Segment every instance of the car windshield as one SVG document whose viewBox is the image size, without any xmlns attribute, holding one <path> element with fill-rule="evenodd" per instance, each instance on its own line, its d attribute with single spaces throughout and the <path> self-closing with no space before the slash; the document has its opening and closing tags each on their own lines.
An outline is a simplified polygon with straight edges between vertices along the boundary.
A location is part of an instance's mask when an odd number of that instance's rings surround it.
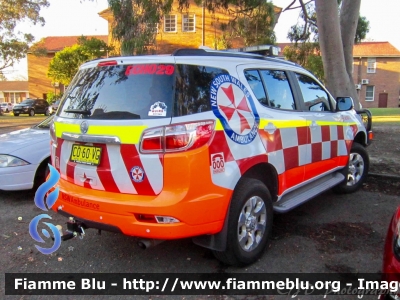
<svg viewBox="0 0 400 300">
<path fill-rule="evenodd" d="M 33 100 L 27 99 L 25 100 L 24 100 L 19 104 L 29 104 L 33 103 Z"/>
<path fill-rule="evenodd" d="M 55 115 L 51 116 L 45 119 L 45 120 L 38 124 L 32 127 L 32 128 L 39 129 L 49 129 L 52 123 L 54 116 Z"/>
</svg>

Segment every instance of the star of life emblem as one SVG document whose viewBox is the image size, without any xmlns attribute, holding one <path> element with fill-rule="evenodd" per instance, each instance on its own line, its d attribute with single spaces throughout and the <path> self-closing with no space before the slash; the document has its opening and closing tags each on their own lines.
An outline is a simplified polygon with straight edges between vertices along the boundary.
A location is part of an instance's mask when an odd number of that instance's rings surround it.
<svg viewBox="0 0 400 300">
<path fill-rule="evenodd" d="M 133 181 L 138 183 L 143 181 L 145 176 L 143 169 L 138 166 L 136 166 L 131 169 L 130 174 Z"/>
<path fill-rule="evenodd" d="M 218 117 L 222 124 L 225 132 L 232 141 L 239 144 L 249 144 L 254 140 L 258 132 L 259 121 L 260 119 L 251 95 L 245 86 L 236 78 L 229 75 L 218 75 L 213 81 L 210 88 L 210 98 L 211 106 L 216 117 Z"/>
</svg>

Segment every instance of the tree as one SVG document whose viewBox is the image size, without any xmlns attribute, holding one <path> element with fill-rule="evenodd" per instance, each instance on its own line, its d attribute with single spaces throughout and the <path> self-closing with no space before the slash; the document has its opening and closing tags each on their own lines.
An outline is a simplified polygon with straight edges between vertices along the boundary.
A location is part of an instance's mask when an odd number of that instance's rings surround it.
<svg viewBox="0 0 400 300">
<path fill-rule="evenodd" d="M 44 19 L 40 15 L 41 8 L 49 6 L 49 2 L 46 0 L 8 0 L 6 1 L 2 0 L 0 3 L 0 71 L 11 66 L 26 55 L 30 44 L 34 39 L 32 35 L 28 33 L 23 33 L 16 30 L 17 24 L 24 21 L 29 21 L 35 24 L 39 24 L 44 25 Z"/>
<path fill-rule="evenodd" d="M 109 7 L 113 15 L 114 20 L 112 27 L 113 38 L 119 41 L 122 55 L 142 54 L 150 51 L 155 40 L 157 30 L 156 24 L 160 23 L 162 16 L 169 13 L 172 8 L 172 0 L 108 0 Z M 229 34 L 225 33 L 223 37 L 216 40 L 215 45 L 229 46 L 229 39 L 235 37 L 243 37 L 246 45 L 262 44 L 275 42 L 275 36 L 272 26 L 274 22 L 274 17 L 273 4 L 265 0 L 193 0 L 198 5 L 202 5 L 210 11 L 214 11 L 219 8 L 225 9 L 233 16 L 233 20 L 227 24 L 223 24 L 222 30 L 228 30 Z M 180 11 L 190 6 L 190 0 L 177 0 Z"/>
<path fill-rule="evenodd" d="M 314 2 L 312 1 L 304 5 L 300 13 L 300 17 L 298 23 L 292 27 L 288 34 L 288 38 L 295 44 L 284 48 L 284 54 L 287 59 L 297 62 L 304 67 L 314 73 L 320 80 L 324 81 L 324 73 L 320 47 L 315 6 Z M 354 43 L 359 43 L 364 39 L 369 30 L 369 21 L 364 17 L 359 17 L 357 27 L 356 35 L 354 39 Z M 305 9 L 306 13 L 303 12 Z"/>
<path fill-rule="evenodd" d="M 107 52 L 113 50 L 113 47 L 108 46 L 105 42 L 96 38 L 87 39 L 87 38 L 83 36 L 78 39 L 78 44 L 65 48 L 61 51 L 57 52 L 51 61 L 49 66 L 48 75 L 54 82 L 58 82 L 64 85 L 68 85 L 78 70 L 80 65 L 86 61 L 104 56 L 105 56 Z"/>
<path fill-rule="evenodd" d="M 244 39 L 245 46 L 265 44 L 274 44 L 276 40 L 275 34 L 273 29 L 273 25 L 275 21 L 274 14 L 274 6 L 271 2 L 263 1 L 235 1 L 227 11 L 234 17 L 227 24 L 223 24 L 221 30 L 224 31 L 229 30 L 232 38 L 240 37 Z"/>
<path fill-rule="evenodd" d="M 307 7 L 303 0 L 295 0 L 284 10 L 296 8 L 293 5 L 298 1 L 304 15 L 305 24 L 302 30 L 297 31 L 298 37 L 307 38 L 307 28 L 314 25 L 317 32 L 323 64 L 325 83 L 327 87 L 335 97 L 347 95 L 352 97 L 355 101 L 356 108 L 360 108 L 357 94 L 352 77 L 353 59 L 352 52 L 355 41 L 360 41 L 366 34 L 369 26 L 365 18 L 359 18 L 359 13 L 361 0 L 314 0 L 315 4 L 315 15 L 309 14 Z M 361 22 L 359 27 L 361 34 L 356 35 L 357 29 L 357 25 Z M 361 33 L 364 29 L 365 34 Z"/>
<path fill-rule="evenodd" d="M 171 9 L 173 0 L 108 0 L 109 7 L 113 14 L 114 20 L 112 32 L 113 38 L 120 42 L 121 54 L 124 55 L 141 54 L 146 52 L 148 46 L 154 41 L 156 32 L 156 27 L 160 20 L 163 14 L 169 12 Z"/>
</svg>

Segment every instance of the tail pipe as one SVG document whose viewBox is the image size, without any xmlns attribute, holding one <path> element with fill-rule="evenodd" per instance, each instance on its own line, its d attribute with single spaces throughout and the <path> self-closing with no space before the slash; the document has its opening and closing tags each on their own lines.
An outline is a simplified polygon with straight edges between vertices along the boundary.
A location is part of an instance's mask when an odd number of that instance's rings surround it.
<svg viewBox="0 0 400 300">
<path fill-rule="evenodd" d="M 139 239 L 137 243 L 139 247 L 143 249 L 147 249 L 151 247 L 155 246 L 165 241 L 166 240 L 156 239 Z"/>
</svg>

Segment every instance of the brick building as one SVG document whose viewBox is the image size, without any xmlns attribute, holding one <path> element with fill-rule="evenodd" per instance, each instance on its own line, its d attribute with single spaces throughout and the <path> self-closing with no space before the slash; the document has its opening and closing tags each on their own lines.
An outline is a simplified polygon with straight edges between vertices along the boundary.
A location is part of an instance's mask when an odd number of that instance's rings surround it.
<svg viewBox="0 0 400 300">
<path fill-rule="evenodd" d="M 356 85 L 360 102 L 365 108 L 388 107 L 399 107 L 400 93 L 400 51 L 388 42 L 364 42 L 354 46 L 353 51 L 353 80 Z"/>
<path fill-rule="evenodd" d="M 28 82 L 26 81 L 0 81 L 0 103 L 3 102 L 9 102 L 15 104 L 20 102 L 29 97 L 28 86 Z"/>
<path fill-rule="evenodd" d="M 179 48 L 198 48 L 201 46 L 206 46 L 215 49 L 224 49 L 227 41 L 231 48 L 237 48 L 245 46 L 242 38 L 227 38 L 221 28 L 233 17 L 225 9 L 218 9 L 211 13 L 205 7 L 196 5 L 192 0 L 188 9 L 180 11 L 175 0 L 171 12 L 167 15 L 165 15 L 160 23 L 154 26 L 157 31 L 155 43 L 152 47 L 155 53 L 160 54 L 170 53 Z M 112 13 L 108 8 L 98 14 L 108 21 L 109 44 L 116 44 L 112 36 L 112 28 L 113 18 Z M 274 7 L 275 15 L 275 25 L 283 8 Z"/>
<path fill-rule="evenodd" d="M 65 47 L 69 47 L 77 43 L 79 36 L 53 36 L 51 37 L 47 37 L 43 39 L 35 45 L 35 49 L 42 49 L 41 55 L 34 54 L 32 48 L 28 53 L 27 57 L 28 65 L 28 85 L 29 93 L 31 98 L 41 98 L 46 99 L 49 92 L 52 92 L 58 94 L 64 91 L 64 87 L 60 84 L 54 83 L 47 77 L 48 70 L 50 62 L 57 52 L 64 49 Z M 107 42 L 108 38 L 105 34 L 100 36 L 89 36 L 88 38 L 94 37 Z"/>
</svg>

